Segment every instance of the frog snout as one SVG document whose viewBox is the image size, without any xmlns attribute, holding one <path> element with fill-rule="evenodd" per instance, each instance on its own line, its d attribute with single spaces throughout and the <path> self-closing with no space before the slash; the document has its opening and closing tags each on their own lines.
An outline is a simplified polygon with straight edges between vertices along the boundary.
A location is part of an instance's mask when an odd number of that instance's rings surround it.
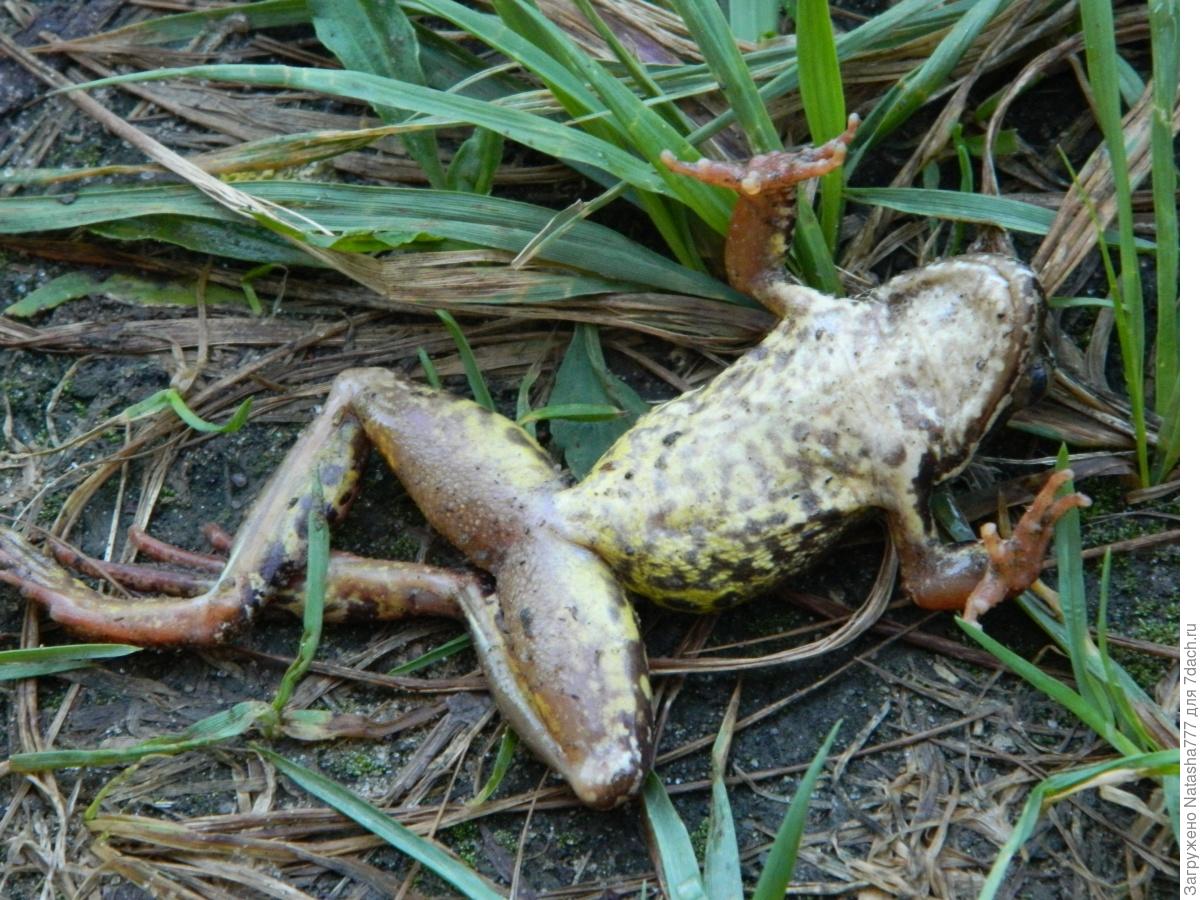
<svg viewBox="0 0 1200 900">
<path fill-rule="evenodd" d="M 568 766 L 563 773 L 576 794 L 587 806 L 600 810 L 612 809 L 624 803 L 640 791 L 648 762 L 648 754 L 640 747 L 623 747 L 613 746 L 616 742 L 606 742 L 591 749 L 578 766 Z"/>
</svg>

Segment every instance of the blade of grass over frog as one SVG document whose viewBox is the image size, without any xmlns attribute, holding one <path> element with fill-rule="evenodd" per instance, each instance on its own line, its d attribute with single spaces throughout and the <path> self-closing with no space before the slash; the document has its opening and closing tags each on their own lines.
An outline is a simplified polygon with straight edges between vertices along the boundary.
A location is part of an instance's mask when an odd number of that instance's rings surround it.
<svg viewBox="0 0 1200 900">
<path fill-rule="evenodd" d="M 1152 95 L 1153 113 L 1151 124 L 1152 186 L 1157 243 L 1156 263 L 1155 410 L 1164 422 L 1159 431 L 1160 440 L 1154 481 L 1164 481 L 1179 459 L 1180 383 L 1179 292 L 1180 240 L 1179 212 L 1177 204 L 1178 173 L 1176 169 L 1172 121 L 1179 94 L 1180 7 L 1177 0 L 1152 0 L 1149 4 L 1153 69 Z"/>
<path fill-rule="evenodd" d="M 706 900 L 701 874 L 687 829 L 672 804 L 665 788 L 655 771 L 647 773 L 642 793 L 642 806 L 661 865 L 666 894 L 673 900 Z"/>
<path fill-rule="evenodd" d="M 516 734 L 511 727 L 505 726 L 498 750 L 488 780 L 476 795 L 466 802 L 468 806 L 479 806 L 488 800 L 498 788 L 511 765 L 518 742 Z"/>
<path fill-rule="evenodd" d="M 1005 197 L 976 194 L 965 195 L 956 191 L 918 188 L 878 187 L 872 188 L 847 187 L 846 197 L 854 201 L 916 215 L 992 225 L 1008 230 L 1041 235 L 1047 234 L 1054 220 L 1055 212 L 1040 206 Z M 1153 242 L 1137 239 L 1138 249 L 1154 249 Z M 1115 243 L 1120 236 L 1107 231 L 1105 239 Z"/>
<path fill-rule="evenodd" d="M 797 74 L 804 112 L 813 144 L 820 144 L 839 136 L 846 126 L 847 116 L 839 63 L 828 0 L 796 0 L 794 14 L 795 22 Z M 843 172 L 840 167 L 821 178 L 819 219 L 822 234 L 831 253 L 836 250 L 842 211 Z"/>
<path fill-rule="evenodd" d="M 230 433 L 241 428 L 247 419 L 252 401 L 248 398 L 242 402 L 237 410 L 223 426 L 209 423 L 192 412 L 181 395 L 173 388 L 161 390 L 141 401 L 126 408 L 114 418 L 118 421 L 130 422 L 156 414 L 166 408 L 172 409 L 181 420 L 195 430 L 206 433 Z"/>
<path fill-rule="evenodd" d="M 1074 793 L 1103 785 L 1134 781 L 1148 777 L 1169 778 L 1173 773 L 1177 778 L 1180 752 L 1176 749 L 1144 754 L 1130 754 L 1118 759 L 1057 774 L 1046 779 L 1032 790 L 1021 813 L 1008 838 L 1000 849 L 979 895 L 979 900 L 994 900 L 1003 884 L 1007 868 L 1018 851 L 1032 835 L 1041 812 L 1050 804 Z"/>
<path fill-rule="evenodd" d="M 1143 487 L 1149 485 L 1149 464 L 1146 440 L 1144 366 L 1145 339 L 1142 289 L 1133 228 L 1132 193 L 1120 110 L 1119 77 L 1111 0 L 1080 0 L 1088 75 L 1092 90 L 1093 104 L 1110 160 L 1117 210 L 1120 261 L 1120 290 L 1114 294 L 1114 315 L 1137 442 L 1138 467 Z"/>
<path fill-rule="evenodd" d="M 585 133 L 530 113 L 471 98 L 395 81 L 368 73 L 269 65 L 215 65 L 152 70 L 93 81 L 60 90 L 90 89 L 116 84 L 176 78 L 191 78 L 312 91 L 396 108 L 487 128 L 548 155 L 599 166 L 617 177 L 653 192 L 670 193 L 667 185 L 649 164 L 610 144 Z"/>
<path fill-rule="evenodd" d="M 804 833 L 810 799 L 823 769 L 825 761 L 841 726 L 840 719 L 830 731 L 807 770 L 791 801 L 784 819 L 779 828 L 753 895 L 753 900 L 774 900 L 785 896 L 788 883 L 791 878 L 799 845 Z"/>
<path fill-rule="evenodd" d="M 845 177 L 849 178 L 859 162 L 875 143 L 897 128 L 928 100 L 933 93 L 944 84 L 963 55 L 989 23 L 1010 4 L 1013 0 L 980 0 L 965 11 L 925 61 L 907 74 L 884 95 L 860 126 L 856 142 L 851 148 L 844 167 Z"/>
<path fill-rule="evenodd" d="M 740 700 L 742 683 L 739 678 L 726 709 L 711 752 L 711 768 L 712 790 L 705 847 L 703 876 L 705 892 L 709 898 L 744 897 L 735 823 L 724 778 Z"/>
<path fill-rule="evenodd" d="M 467 897 L 483 900 L 501 900 L 503 895 L 498 893 L 476 873 L 434 843 L 423 839 L 361 798 L 321 774 L 301 766 L 264 747 L 254 748 L 299 786 L 435 873 Z"/>
<path fill-rule="evenodd" d="M 470 648 L 471 644 L 470 636 L 462 634 L 391 670 L 387 674 L 392 676 L 407 675 L 426 667 L 434 663 L 450 657 Z"/>
<path fill-rule="evenodd" d="M 457 322 L 449 312 L 444 310 L 436 310 L 437 315 L 450 333 L 458 351 L 466 376 L 476 403 L 495 413 L 495 405 L 468 341 Z"/>
<path fill-rule="evenodd" d="M 607 421 L 627 414 L 625 410 L 609 404 L 568 403 L 542 407 L 530 410 L 517 419 L 517 424 L 523 427 L 532 423 L 557 419 L 579 422 L 598 422 Z"/>
<path fill-rule="evenodd" d="M 410 232 L 415 235 L 445 238 L 519 253 L 556 213 L 535 205 L 489 196 L 419 189 L 274 180 L 238 183 L 243 192 L 274 203 L 295 205 L 325 219 L 338 231 Z M 184 185 L 131 188 L 103 188 L 79 191 L 73 204 L 65 207 L 52 197 L 17 196 L 0 199 L 0 234 L 63 229 L 162 214 L 235 222 L 235 215 Z M 581 221 L 542 250 L 542 259 L 628 282 L 750 306 L 754 303 L 712 276 L 686 268 L 595 222 Z"/>
<path fill-rule="evenodd" d="M 655 168 L 669 186 L 669 191 L 656 191 L 677 198 L 715 230 L 724 231 L 733 205 L 726 193 L 670 172 L 660 163 L 660 153 L 669 150 L 682 158 L 695 158 L 690 144 L 639 96 L 581 49 L 535 6 L 513 0 L 496 0 L 495 7 L 507 24 L 526 38 L 547 48 L 561 66 L 567 66 L 600 101 L 593 100 L 589 108 L 610 111 L 620 140 L 634 146 Z M 655 224 L 675 249 L 680 245 L 680 238 L 672 235 L 672 223 L 656 215 Z M 553 82 L 537 72 L 553 91 Z M 624 177 L 605 165 L 614 176 Z M 646 187 L 629 179 L 635 187 Z"/>
<path fill-rule="evenodd" d="M 682 19 L 721 88 L 724 96 L 745 131 L 751 147 L 756 154 L 782 149 L 782 144 L 744 58 L 739 50 L 728 23 L 715 0 L 672 0 L 672 6 Z"/>
<path fill-rule="evenodd" d="M 95 660 L 121 657 L 138 652 L 143 648 L 121 644 L 80 644 L 48 647 L 24 648 L 0 652 L 0 681 L 36 677 L 86 666 Z"/>
<path fill-rule="evenodd" d="M 153 754 L 172 755 L 226 741 L 248 732 L 266 715 L 270 719 L 273 710 L 263 701 L 245 701 L 221 712 L 198 721 L 178 734 L 152 738 L 131 747 L 88 750 L 55 750 L 13 755 L 10 760 L 14 771 L 31 772 L 80 767 L 128 764 Z"/>
<path fill-rule="evenodd" d="M 280 716 L 293 693 L 296 685 L 309 669 L 320 643 L 330 550 L 330 529 L 325 513 L 325 501 L 323 487 L 318 473 L 313 471 L 307 521 L 308 543 L 302 634 L 298 653 L 281 678 L 272 706 L 276 716 Z"/>
<path fill-rule="evenodd" d="M 307 0 L 313 26 L 323 45 L 333 53 L 347 70 L 365 72 L 424 87 L 427 83 L 421 61 L 419 44 L 415 31 L 399 3 L 384 4 L 365 0 Z M 431 186 L 441 188 L 446 186 L 445 174 L 439 159 L 436 134 L 430 131 L 405 135 L 401 138 L 410 155 L 418 162 Z M 402 123 L 411 116 L 385 105 L 373 104 L 374 111 L 386 124 Z"/>
</svg>

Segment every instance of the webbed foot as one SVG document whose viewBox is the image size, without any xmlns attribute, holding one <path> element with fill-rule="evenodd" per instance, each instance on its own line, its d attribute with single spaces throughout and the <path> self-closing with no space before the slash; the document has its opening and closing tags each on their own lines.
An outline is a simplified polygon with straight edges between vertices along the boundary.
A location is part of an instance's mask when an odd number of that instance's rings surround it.
<svg viewBox="0 0 1200 900">
<path fill-rule="evenodd" d="M 1030 587 L 1038 578 L 1056 521 L 1070 510 L 1090 506 L 1091 499 L 1077 491 L 1057 497 L 1058 490 L 1073 478 L 1073 471 L 1066 469 L 1057 472 L 1048 479 L 1018 523 L 1010 537 L 1002 540 L 994 523 L 985 524 L 981 530 L 981 541 L 988 555 L 987 571 L 967 599 L 963 609 L 963 617 L 968 621 L 977 621 L 978 617 L 1005 599 Z"/>
<path fill-rule="evenodd" d="M 732 189 L 745 197 L 753 198 L 763 194 L 789 190 L 800 182 L 827 174 L 841 165 L 857 130 L 860 120 L 856 113 L 850 115 L 845 132 L 820 146 L 809 146 L 796 151 L 777 151 L 754 156 L 746 160 L 718 161 L 703 158 L 695 162 L 681 162 L 670 151 L 664 150 L 660 158 L 670 170 L 701 182 Z"/>
</svg>

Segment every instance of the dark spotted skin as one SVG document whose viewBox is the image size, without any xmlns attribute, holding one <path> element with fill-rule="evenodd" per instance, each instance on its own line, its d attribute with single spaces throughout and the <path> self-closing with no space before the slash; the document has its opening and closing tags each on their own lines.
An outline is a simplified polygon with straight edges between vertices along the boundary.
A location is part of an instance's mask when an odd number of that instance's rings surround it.
<svg viewBox="0 0 1200 900">
<path fill-rule="evenodd" d="M 1005 410 L 1037 347 L 1043 305 L 1031 270 L 1007 257 L 980 254 L 947 261 L 899 277 L 871 294 L 852 299 L 826 297 L 795 285 L 774 285 L 784 317 L 762 343 L 704 387 L 655 408 L 616 443 L 581 484 L 560 494 L 555 500 L 570 539 L 594 549 L 631 589 L 672 608 L 706 612 L 755 595 L 809 564 L 835 543 L 848 526 L 874 510 L 884 512 L 910 543 L 937 542 L 927 516 L 928 489 L 961 468 L 988 428 Z"/>
</svg>

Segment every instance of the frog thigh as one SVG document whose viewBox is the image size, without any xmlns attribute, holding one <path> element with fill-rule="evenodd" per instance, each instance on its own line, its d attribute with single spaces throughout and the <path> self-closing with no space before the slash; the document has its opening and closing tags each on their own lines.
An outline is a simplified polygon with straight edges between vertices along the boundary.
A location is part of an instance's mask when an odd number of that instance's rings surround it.
<svg viewBox="0 0 1200 900">
<path fill-rule="evenodd" d="M 582 801 L 597 808 L 612 807 L 638 791 L 650 761 L 650 692 L 645 654 L 631 607 L 607 565 L 596 554 L 564 537 L 554 499 L 563 482 L 544 451 L 514 423 L 467 400 L 456 399 L 375 368 L 344 373 L 338 380 L 353 394 L 352 407 L 357 418 L 433 526 L 497 580 L 494 593 L 464 592 L 458 597 L 496 702 L 526 744 L 566 778 Z"/>
</svg>

